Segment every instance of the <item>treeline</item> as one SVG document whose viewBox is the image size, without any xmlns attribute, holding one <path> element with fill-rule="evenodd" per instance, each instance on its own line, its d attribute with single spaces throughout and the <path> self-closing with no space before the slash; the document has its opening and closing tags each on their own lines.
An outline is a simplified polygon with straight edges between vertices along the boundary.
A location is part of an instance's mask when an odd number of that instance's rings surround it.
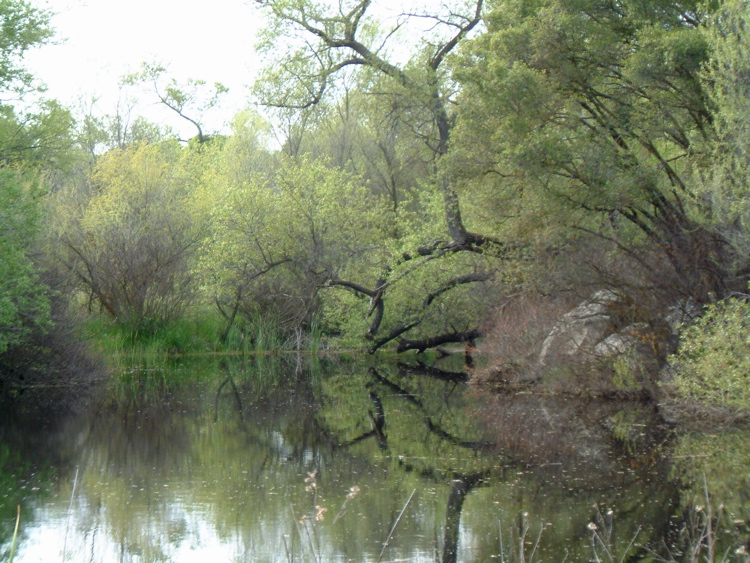
<svg viewBox="0 0 750 563">
<path fill-rule="evenodd" d="M 258 49 L 267 62 L 253 89 L 266 118 L 251 110 L 236 115 L 229 135 L 210 134 L 201 122 L 224 92 L 223 86 L 170 80 L 164 68 L 148 64 L 127 83 L 153 85 L 152 97 L 195 126 L 196 136 L 187 141 L 141 119 L 129 124 L 120 114 L 72 120 L 69 112 L 51 103 L 19 120 L 5 104 L 3 187 L 0 218 L 8 285 L 0 314 L 0 352 L 23 345 L 26 335 L 50 327 L 50 299 L 64 301 L 80 311 L 104 316 L 134 334 L 153 334 L 183 319 L 215 318 L 218 342 L 250 337 L 261 324 L 301 346 L 309 333 L 350 347 L 416 349 L 476 340 L 519 302 L 537 310 L 571 305 L 604 288 L 618 292 L 620 312 L 653 340 L 664 362 L 675 349 L 666 317 L 676 308 L 698 312 L 707 304 L 746 295 L 748 278 L 749 59 L 747 5 L 743 2 L 552 0 L 470 1 L 402 15 L 395 25 L 375 19 L 371 0 L 324 4 L 302 1 L 257 0 L 269 21 Z M 25 9 L 37 34 L 20 51 L 51 36 L 45 16 L 15 1 L 3 9 Z M 55 293 L 39 281 L 44 272 L 54 272 L 62 287 Z M 14 153 L 12 144 L 25 135 L 39 139 Z M 7 88 L 22 75 L 9 65 Z"/>
</svg>

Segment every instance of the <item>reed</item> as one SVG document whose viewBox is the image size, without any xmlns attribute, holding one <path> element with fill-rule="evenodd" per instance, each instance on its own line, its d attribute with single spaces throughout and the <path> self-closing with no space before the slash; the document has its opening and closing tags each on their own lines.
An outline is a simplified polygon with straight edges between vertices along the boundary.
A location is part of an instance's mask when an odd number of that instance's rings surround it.
<svg viewBox="0 0 750 563">
<path fill-rule="evenodd" d="M 509 531 L 509 537 L 510 553 L 507 553 L 504 543 L 502 521 L 498 521 L 499 533 L 500 561 L 503 563 L 509 563 L 513 561 L 520 563 L 533 563 L 535 555 L 540 543 L 544 529 L 543 525 L 540 526 L 536 539 L 529 553 L 527 555 L 527 544 L 526 539 L 530 529 L 527 512 L 523 512 L 519 515 L 518 532 L 518 536 L 514 537 L 513 526 Z M 517 549 L 513 549 L 512 545 L 517 545 Z"/>
<path fill-rule="evenodd" d="M 401 519 L 406 509 L 411 501 L 413 497 L 416 492 L 416 489 L 414 489 L 404 505 L 394 523 L 391 528 L 387 537 L 384 543 L 381 551 L 377 560 L 377 563 L 380 563 L 387 547 L 393 534 Z"/>
<path fill-rule="evenodd" d="M 9 557 L 9 563 L 13 562 L 19 529 L 20 522 L 21 508 L 20 503 L 17 507 L 17 517 L 16 521 L 13 535 L 11 545 Z"/>
</svg>

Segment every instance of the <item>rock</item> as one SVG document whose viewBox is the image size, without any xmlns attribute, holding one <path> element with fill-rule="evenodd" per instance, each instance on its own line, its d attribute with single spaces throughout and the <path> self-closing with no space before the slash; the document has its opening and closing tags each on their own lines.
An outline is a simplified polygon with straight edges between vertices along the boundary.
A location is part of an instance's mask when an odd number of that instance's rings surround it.
<svg viewBox="0 0 750 563">
<path fill-rule="evenodd" d="M 611 313 L 612 306 L 621 300 L 613 290 L 599 290 L 591 298 L 583 302 L 570 312 L 566 313 L 550 332 L 543 343 L 538 362 L 543 366 L 549 365 L 560 360 L 582 360 L 589 361 L 593 359 L 595 347 L 614 331 L 615 321 Z"/>
<path fill-rule="evenodd" d="M 701 315 L 701 309 L 692 298 L 688 298 L 670 307 L 664 319 L 674 335 L 676 335 L 680 332 L 682 325 L 689 323 Z"/>
<path fill-rule="evenodd" d="M 635 323 L 626 327 L 620 331 L 609 336 L 594 346 L 593 351 L 593 355 L 600 359 L 607 359 L 627 353 L 640 342 L 642 336 L 648 329 L 647 323 Z"/>
</svg>

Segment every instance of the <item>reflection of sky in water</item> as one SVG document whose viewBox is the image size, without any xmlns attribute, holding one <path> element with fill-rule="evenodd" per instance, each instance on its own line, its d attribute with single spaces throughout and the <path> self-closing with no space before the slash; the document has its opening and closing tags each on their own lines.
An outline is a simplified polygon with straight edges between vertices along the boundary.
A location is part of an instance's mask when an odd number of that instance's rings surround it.
<svg viewBox="0 0 750 563">
<path fill-rule="evenodd" d="M 94 514 L 82 517 L 94 508 L 78 501 L 74 506 L 72 518 L 67 518 L 67 507 L 52 503 L 41 507 L 35 512 L 36 522 L 25 529 L 24 538 L 14 560 L 20 563 L 47 563 L 51 561 L 138 562 L 167 560 L 182 563 L 207 563 L 225 561 L 262 561 L 286 563 L 289 559 L 284 550 L 284 537 L 288 538 L 290 530 L 287 522 L 279 523 L 263 522 L 260 536 L 268 541 L 261 545 L 244 545 L 241 532 L 231 531 L 219 535 L 216 529 L 204 516 L 213 508 L 170 503 L 167 508 L 168 520 L 162 523 L 155 522 L 141 526 L 138 531 L 140 537 L 153 539 L 144 543 L 159 549 L 158 554 L 133 551 L 127 542 L 121 543 L 103 528 Z M 416 563 L 434 562 L 434 554 L 428 551 L 423 553 L 409 551 L 407 555 L 394 554 L 392 558 L 384 557 L 383 562 L 399 560 L 405 556 Z M 320 561 L 349 561 L 345 556 L 335 554 L 325 548 L 325 535 L 321 534 Z M 376 561 L 379 553 L 367 555 L 362 554 L 361 561 Z M 468 545 L 472 544 L 470 530 L 464 530 Z M 312 560 L 310 554 L 301 560 Z"/>
<path fill-rule="evenodd" d="M 67 517 L 58 517 L 59 510 L 45 507 L 37 516 L 45 523 L 27 530 L 27 537 L 14 561 L 25 562 L 78 561 L 114 562 L 119 561 L 158 561 L 147 554 L 141 555 L 135 554 L 126 549 L 124 557 L 122 546 L 99 527 L 83 530 L 75 518 L 71 518 L 69 528 Z M 176 542 L 166 541 L 160 526 L 145 527 L 141 533 L 155 537 L 155 544 L 161 546 L 163 555 L 174 561 L 189 563 L 203 563 L 213 561 L 234 561 L 243 553 L 237 549 L 240 543 L 236 537 L 219 538 L 215 529 L 202 518 L 201 511 L 190 512 L 185 506 L 171 505 L 170 509 L 175 515 L 175 519 L 184 529 L 184 538 Z"/>
</svg>

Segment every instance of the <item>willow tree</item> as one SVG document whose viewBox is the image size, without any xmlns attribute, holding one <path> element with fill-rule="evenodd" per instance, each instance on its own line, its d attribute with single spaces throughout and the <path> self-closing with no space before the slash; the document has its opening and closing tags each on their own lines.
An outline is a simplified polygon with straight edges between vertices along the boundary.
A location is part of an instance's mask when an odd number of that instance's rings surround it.
<svg viewBox="0 0 750 563">
<path fill-rule="evenodd" d="M 403 13 L 392 27 L 383 29 L 372 15 L 373 2 L 369 0 L 339 2 L 334 5 L 294 0 L 257 0 L 257 4 L 264 8 L 270 20 L 260 48 L 270 60 L 256 87 L 261 103 L 271 106 L 302 111 L 326 100 L 336 100 L 342 79 L 356 78 L 359 88 L 367 94 L 377 97 L 412 130 L 413 142 L 423 142 L 432 155 L 432 177 L 429 183 L 442 203 L 443 226 L 439 229 L 427 228 L 421 237 L 412 237 L 398 252 L 394 252 L 388 265 L 368 280 L 343 279 L 333 276 L 326 281 L 328 286 L 345 287 L 369 299 L 368 309 L 373 319 L 367 330 L 373 350 L 398 338 L 422 324 L 431 308 L 451 292 L 491 277 L 481 266 L 470 260 L 463 265 L 456 262 L 442 271 L 437 267 L 428 275 L 433 283 L 401 303 L 398 320 L 384 326 L 386 294 L 393 292 L 395 285 L 412 285 L 430 262 L 460 253 L 502 253 L 503 245 L 490 237 L 472 232 L 466 227 L 452 177 L 443 170 L 442 161 L 449 151 L 454 118 L 451 107 L 455 87 L 446 70 L 446 60 L 482 22 L 483 0 L 474 0 L 453 8 L 443 7 L 432 13 Z M 390 45 L 401 28 L 416 20 L 430 22 L 431 27 L 406 64 L 398 63 L 398 50 Z M 440 342 L 463 341 L 476 335 L 475 326 L 465 330 L 451 330 L 440 338 Z"/>
</svg>

